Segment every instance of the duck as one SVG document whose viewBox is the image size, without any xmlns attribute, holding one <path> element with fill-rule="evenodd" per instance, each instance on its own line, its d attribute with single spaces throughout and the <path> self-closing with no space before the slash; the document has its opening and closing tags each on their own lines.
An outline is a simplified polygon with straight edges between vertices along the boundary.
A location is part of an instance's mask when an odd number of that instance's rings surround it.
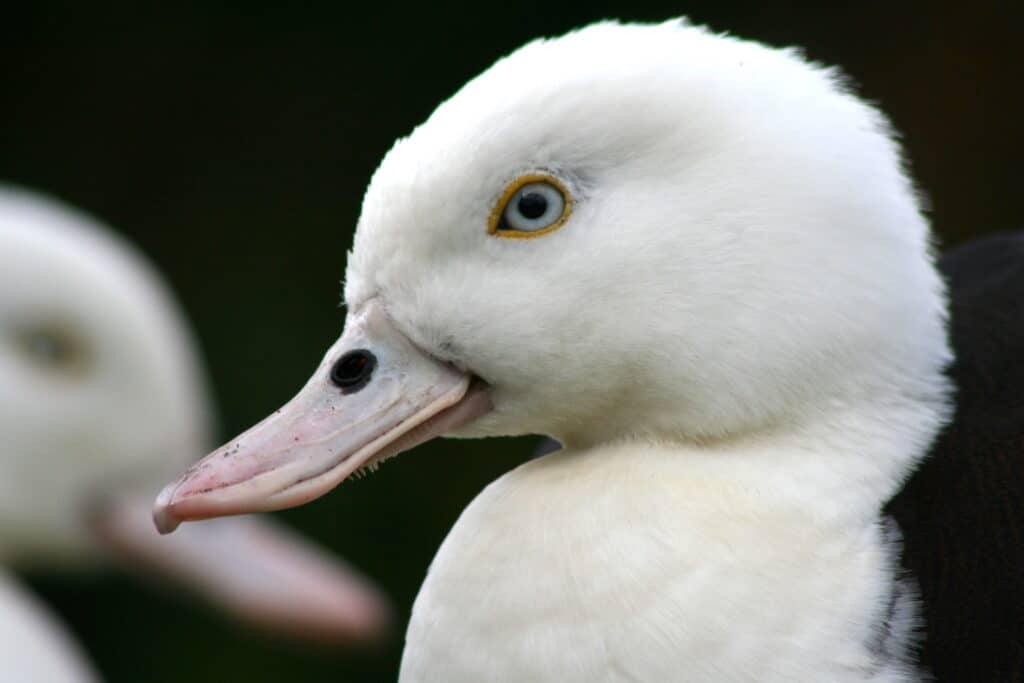
<svg viewBox="0 0 1024 683">
<path fill-rule="evenodd" d="M 280 525 L 259 519 L 234 519 L 206 530 L 198 526 L 180 539 L 161 537 L 150 523 L 151 500 L 167 477 L 210 449 L 213 427 L 212 406 L 195 343 L 170 292 L 146 258 L 97 220 L 53 198 L 12 185 L 0 185 L 0 433 L 4 434 L 0 458 L 0 632 L 13 651 L 0 667 L 4 680 L 61 682 L 99 680 L 87 658 L 45 604 L 27 592 L 12 572 L 17 570 L 90 571 L 120 564 L 158 583 L 169 582 L 187 588 L 238 621 L 276 635 L 354 645 L 371 643 L 387 635 L 391 606 L 382 592 L 352 567 Z"/>
<path fill-rule="evenodd" d="M 400 681 L 633 681 L 905 683 L 930 679 L 921 644 L 934 629 L 920 596 L 925 585 L 903 561 L 905 511 L 886 511 L 921 470 L 935 465 L 928 452 L 956 414 L 948 287 L 936 267 L 934 236 L 891 124 L 880 110 L 858 97 L 841 71 L 808 61 L 798 50 L 770 47 L 676 19 L 658 24 L 603 22 L 517 49 L 465 85 L 387 153 L 367 186 L 345 272 L 346 326 L 304 387 L 278 411 L 201 460 L 164 488 L 154 502 L 154 522 L 166 534 L 184 522 L 302 505 L 428 439 L 547 435 L 562 448 L 512 469 L 485 488 L 463 511 L 435 555 L 412 609 L 399 676 Z M 931 488 L 935 504 L 958 509 L 957 490 Z M 1010 680 L 994 659 L 986 675 L 964 680 Z M 925 527 L 933 510 L 918 507 Z"/>
</svg>

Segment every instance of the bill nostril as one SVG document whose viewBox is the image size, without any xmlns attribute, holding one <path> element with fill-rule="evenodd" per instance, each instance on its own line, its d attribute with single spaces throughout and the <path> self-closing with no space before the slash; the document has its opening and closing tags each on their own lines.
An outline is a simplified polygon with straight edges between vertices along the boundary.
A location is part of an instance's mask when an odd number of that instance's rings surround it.
<svg viewBox="0 0 1024 683">
<path fill-rule="evenodd" d="M 331 382 L 342 389 L 342 394 L 349 394 L 357 392 L 367 385 L 377 364 L 377 360 L 373 353 L 365 349 L 357 349 L 344 353 L 334 364 L 330 373 Z"/>
</svg>

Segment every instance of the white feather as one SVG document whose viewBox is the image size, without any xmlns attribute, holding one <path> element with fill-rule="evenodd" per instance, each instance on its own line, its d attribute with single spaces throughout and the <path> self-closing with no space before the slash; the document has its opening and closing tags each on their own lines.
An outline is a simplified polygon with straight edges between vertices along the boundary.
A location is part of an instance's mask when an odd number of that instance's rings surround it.
<svg viewBox="0 0 1024 683">
<path fill-rule="evenodd" d="M 22 683 L 93 683 L 98 680 L 81 651 L 46 607 L 34 598 L 11 577 L 0 570 L 0 680 Z"/>
</svg>

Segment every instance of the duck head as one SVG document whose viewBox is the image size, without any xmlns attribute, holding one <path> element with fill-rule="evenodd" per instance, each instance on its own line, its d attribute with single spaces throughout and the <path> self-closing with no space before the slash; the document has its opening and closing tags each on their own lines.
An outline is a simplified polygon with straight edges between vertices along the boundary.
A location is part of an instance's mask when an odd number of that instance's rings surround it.
<svg viewBox="0 0 1024 683">
<path fill-rule="evenodd" d="M 166 477 L 186 466 L 211 440 L 211 406 L 191 337 L 169 294 L 141 256 L 87 216 L 57 202 L 23 190 L 0 188 L 0 467 L 0 559 L 13 565 L 46 569 L 98 565 L 112 560 L 189 586 L 234 615 L 270 629 L 345 641 L 373 639 L 385 632 L 388 619 L 387 601 L 363 578 L 281 529 L 255 521 L 225 525 L 166 544 L 149 523 L 150 500 Z"/>
<path fill-rule="evenodd" d="M 163 491 L 156 504 L 156 523 L 166 532 L 183 520 L 296 505 L 323 494 L 353 472 L 437 434 L 470 437 L 540 433 L 579 447 L 626 438 L 711 443 L 790 424 L 840 403 L 910 393 L 943 412 L 947 395 L 941 371 L 949 357 L 944 330 L 944 290 L 931 261 L 928 226 L 883 115 L 851 94 L 837 72 L 809 63 L 793 50 L 775 50 L 674 21 L 658 25 L 598 24 L 559 38 L 530 43 L 470 82 L 387 154 L 368 187 L 346 272 L 346 330 L 297 397 L 274 415 L 212 454 Z"/>
</svg>

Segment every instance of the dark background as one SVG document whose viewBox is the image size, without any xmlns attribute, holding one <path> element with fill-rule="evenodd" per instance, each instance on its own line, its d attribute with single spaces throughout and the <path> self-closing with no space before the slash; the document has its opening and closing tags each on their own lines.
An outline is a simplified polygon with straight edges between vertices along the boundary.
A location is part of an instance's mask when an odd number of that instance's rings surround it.
<svg viewBox="0 0 1024 683">
<path fill-rule="evenodd" d="M 616 2 L 417 3 L 411 4 L 312 2 L 285 7 L 180 0 L 157 7 L 141 3 L 7 3 L 0 15 L 0 178 L 48 191 L 95 214 L 135 240 L 167 275 L 194 324 L 210 369 L 225 439 L 259 419 L 295 393 L 341 330 L 340 279 L 365 183 L 384 152 L 470 77 L 531 37 L 558 33 L 603 17 L 656 21 L 681 14 L 724 31 L 778 45 L 801 45 L 816 60 L 841 65 L 901 130 L 914 173 L 932 203 L 935 228 L 944 248 L 986 233 L 1021 227 L 1024 56 L 1021 3 L 975 2 L 892 3 Z M 393 681 L 401 648 L 401 629 L 380 653 L 349 653 L 284 644 L 228 625 L 210 612 L 121 575 L 69 582 L 40 576 L 32 584 L 56 605 L 110 681 Z M 534 440 L 437 443 L 284 517 L 382 582 L 400 608 L 401 628 L 431 557 L 460 510 L 485 484 L 520 460 Z"/>
</svg>

